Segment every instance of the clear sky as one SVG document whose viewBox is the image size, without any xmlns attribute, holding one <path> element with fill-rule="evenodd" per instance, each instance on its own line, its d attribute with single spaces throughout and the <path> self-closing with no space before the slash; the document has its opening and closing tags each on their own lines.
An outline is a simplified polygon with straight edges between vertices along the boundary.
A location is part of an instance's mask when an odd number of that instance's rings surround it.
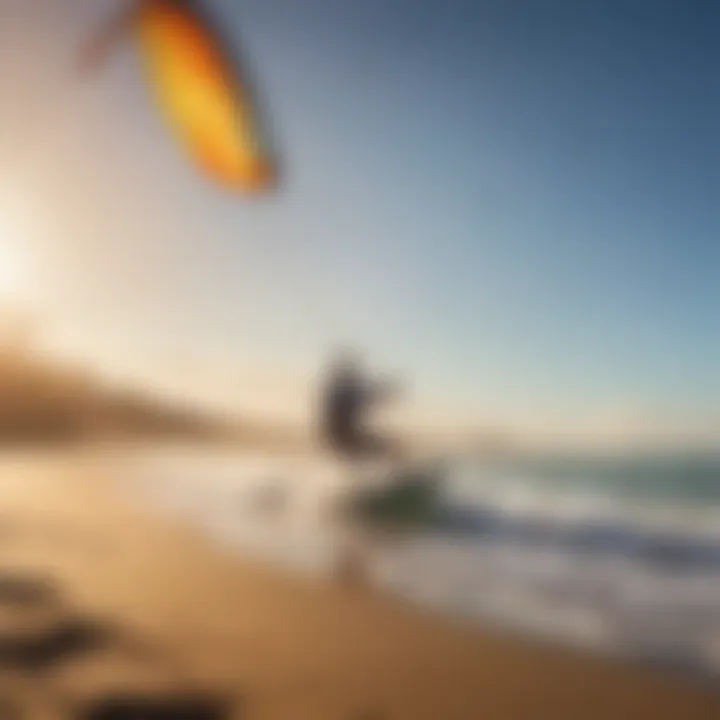
<svg viewBox="0 0 720 720">
<path fill-rule="evenodd" d="M 439 417 L 558 428 L 581 422 L 627 427 L 664 422 L 686 428 L 717 429 L 720 398 L 720 6 L 713 0 L 272 0 L 205 0 L 253 60 L 289 172 L 280 195 L 260 201 L 230 196 L 203 181 L 180 155 L 150 105 L 131 42 L 94 81 L 82 82 L 71 73 L 76 44 L 122 3 L 117 0 L 4 0 L 0 4 L 0 82 L 4 90 L 0 123 L 0 222 L 0 244 L 22 244 L 33 263 L 32 300 L 55 347 L 209 401 L 296 414 L 302 406 L 304 385 L 333 341 L 354 342 L 382 367 L 409 374 L 420 406 Z"/>
</svg>

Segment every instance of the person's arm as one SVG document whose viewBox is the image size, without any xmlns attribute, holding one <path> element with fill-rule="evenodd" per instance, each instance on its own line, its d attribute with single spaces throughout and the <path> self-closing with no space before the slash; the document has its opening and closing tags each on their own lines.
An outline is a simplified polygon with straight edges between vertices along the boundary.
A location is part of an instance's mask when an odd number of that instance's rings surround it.
<svg viewBox="0 0 720 720">
<path fill-rule="evenodd" d="M 374 401 L 386 402 L 395 398 L 401 394 L 401 386 L 398 380 L 392 377 L 387 376 L 376 380 L 371 384 L 371 394 Z"/>
</svg>

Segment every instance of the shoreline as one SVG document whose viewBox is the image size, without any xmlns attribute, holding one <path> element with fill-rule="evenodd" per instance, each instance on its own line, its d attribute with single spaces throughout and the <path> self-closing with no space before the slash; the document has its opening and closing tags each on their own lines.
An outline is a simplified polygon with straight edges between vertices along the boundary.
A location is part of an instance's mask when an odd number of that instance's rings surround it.
<svg viewBox="0 0 720 720">
<path fill-rule="evenodd" d="M 228 716 L 264 720 L 353 720 L 370 717 L 404 720 L 470 720 L 481 717 L 521 720 L 547 717 L 556 720 L 635 718 L 702 720 L 720 717 L 720 693 L 694 680 L 493 629 L 468 625 L 375 593 L 356 592 L 316 579 L 299 577 L 217 547 L 199 532 L 137 505 L 112 487 L 112 480 L 96 466 L 70 464 L 41 466 L 1 488 L 6 529 L 2 567 L 21 573 L 39 573 L 52 580 L 71 606 L 88 615 L 109 618 L 126 642 L 79 657 L 65 658 L 26 690 L 27 704 L 44 695 L 43 682 L 76 705 L 115 690 L 148 692 L 202 690 L 219 697 L 238 697 L 246 712 Z M 129 638 L 138 639 L 145 652 L 131 652 Z"/>
</svg>

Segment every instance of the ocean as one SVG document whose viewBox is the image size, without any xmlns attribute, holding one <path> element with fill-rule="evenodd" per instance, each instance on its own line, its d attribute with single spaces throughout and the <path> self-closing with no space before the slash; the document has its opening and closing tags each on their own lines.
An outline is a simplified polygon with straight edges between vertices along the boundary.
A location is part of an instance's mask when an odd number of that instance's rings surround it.
<svg viewBox="0 0 720 720">
<path fill-rule="evenodd" d="M 598 651 L 703 674 L 720 675 L 720 453 L 648 454 L 630 456 L 530 456 L 496 460 L 460 457 L 448 461 L 443 473 L 446 486 L 442 511 L 434 525 L 385 547 L 373 561 L 372 578 L 380 589 L 443 613 Z M 344 484 L 338 468 L 320 458 L 167 450 L 137 454 L 121 482 L 131 478 L 131 491 L 163 512 L 185 519 L 228 548 L 255 555 L 300 573 L 328 573 L 338 552 L 337 529 L 321 521 L 321 508 Z M 291 489 L 291 509 L 287 515 L 270 519 L 257 513 L 252 500 L 259 489 L 277 481 Z"/>
</svg>

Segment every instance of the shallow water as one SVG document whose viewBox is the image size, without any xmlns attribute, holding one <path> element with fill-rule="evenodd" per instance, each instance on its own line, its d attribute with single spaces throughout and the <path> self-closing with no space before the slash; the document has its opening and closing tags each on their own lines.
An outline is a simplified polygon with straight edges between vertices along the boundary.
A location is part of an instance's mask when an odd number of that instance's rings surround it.
<svg viewBox="0 0 720 720">
<path fill-rule="evenodd" d="M 567 463 L 553 473 L 552 463 L 533 465 L 527 462 L 501 465 L 458 460 L 448 468 L 446 506 L 436 525 L 383 551 L 372 569 L 376 582 L 394 593 L 448 613 L 492 621 L 507 627 L 589 647 L 720 673 L 720 478 L 707 458 L 685 464 L 673 458 L 672 471 L 657 459 L 619 463 L 601 470 L 597 461 Z M 324 573 L 330 568 L 338 549 L 337 530 L 322 522 L 322 508 L 345 481 L 336 466 L 317 458 L 187 452 L 153 452 L 135 456 L 130 474 L 132 489 L 153 505 L 203 528 L 219 542 L 305 572 Z M 289 513 L 271 517 L 258 513 L 253 500 L 258 489 L 279 482 L 290 491 Z M 652 467 L 664 469 L 657 487 L 649 480 Z M 682 476 L 688 467 L 701 468 L 691 482 Z M 576 482 L 569 476 L 570 468 L 578 475 Z"/>
</svg>

